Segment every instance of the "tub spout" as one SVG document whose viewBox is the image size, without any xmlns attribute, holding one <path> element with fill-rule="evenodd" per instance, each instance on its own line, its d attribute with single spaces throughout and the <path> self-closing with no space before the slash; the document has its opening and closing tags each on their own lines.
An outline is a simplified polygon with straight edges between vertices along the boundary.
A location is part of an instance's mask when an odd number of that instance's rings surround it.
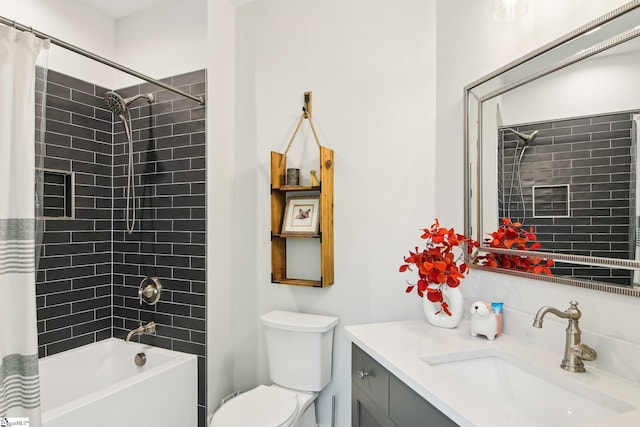
<svg viewBox="0 0 640 427">
<path fill-rule="evenodd" d="M 127 343 L 132 337 L 147 334 L 155 334 L 156 332 L 156 326 L 155 322 L 152 321 L 144 325 L 141 323 L 139 327 L 129 332 L 126 338 Z"/>
</svg>

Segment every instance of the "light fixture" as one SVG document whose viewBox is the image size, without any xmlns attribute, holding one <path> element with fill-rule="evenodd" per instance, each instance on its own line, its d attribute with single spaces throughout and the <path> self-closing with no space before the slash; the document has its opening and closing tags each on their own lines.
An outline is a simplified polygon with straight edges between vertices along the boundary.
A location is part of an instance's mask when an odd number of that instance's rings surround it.
<svg viewBox="0 0 640 427">
<path fill-rule="evenodd" d="M 528 10 L 528 0 L 494 0 L 493 15 L 494 20 L 501 22 L 511 21 L 526 14 Z"/>
</svg>

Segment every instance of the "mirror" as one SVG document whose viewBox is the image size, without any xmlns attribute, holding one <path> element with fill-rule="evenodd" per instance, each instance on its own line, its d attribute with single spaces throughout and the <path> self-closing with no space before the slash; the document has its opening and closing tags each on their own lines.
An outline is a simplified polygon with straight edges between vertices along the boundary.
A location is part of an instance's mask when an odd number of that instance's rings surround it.
<svg viewBox="0 0 640 427">
<path fill-rule="evenodd" d="M 636 0 L 584 26 L 465 87 L 465 161 L 468 166 L 465 172 L 465 233 L 481 243 L 481 251 L 531 257 L 532 252 L 489 247 L 484 241 L 488 234 L 498 229 L 502 217 L 521 222 L 526 229 L 533 227 L 540 246 L 535 255 L 553 260 L 552 277 L 502 268 L 480 267 L 502 272 L 640 297 L 640 243 L 636 239 L 640 209 L 639 197 L 640 184 L 636 178 L 639 162 L 636 151 L 640 122 L 640 40 L 640 1 Z"/>
</svg>

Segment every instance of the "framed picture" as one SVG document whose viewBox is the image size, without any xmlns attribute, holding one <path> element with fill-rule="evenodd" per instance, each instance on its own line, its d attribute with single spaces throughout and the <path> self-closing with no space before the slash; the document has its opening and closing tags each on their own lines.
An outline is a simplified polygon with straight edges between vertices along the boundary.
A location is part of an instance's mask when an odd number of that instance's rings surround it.
<svg viewBox="0 0 640 427">
<path fill-rule="evenodd" d="M 319 196 L 314 197 L 305 196 L 303 197 L 288 197 L 282 227 L 282 234 L 314 234 L 318 233 L 319 223 Z"/>
</svg>

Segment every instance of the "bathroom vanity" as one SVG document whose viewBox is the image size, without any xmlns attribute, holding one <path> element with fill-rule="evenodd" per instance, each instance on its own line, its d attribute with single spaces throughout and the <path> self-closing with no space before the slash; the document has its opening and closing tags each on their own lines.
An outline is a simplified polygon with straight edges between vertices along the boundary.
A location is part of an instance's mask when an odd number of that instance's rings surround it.
<svg viewBox="0 0 640 427">
<path fill-rule="evenodd" d="M 503 335 L 493 341 L 470 335 L 468 321 L 463 321 L 457 329 L 436 328 L 423 319 L 348 326 L 344 329 L 352 342 L 352 393 L 353 425 L 362 427 L 379 426 L 458 426 L 469 427 L 544 426 L 553 425 L 595 427 L 640 425 L 640 384 L 612 375 L 588 364 L 585 373 L 566 372 L 559 367 L 562 355 L 560 345 L 557 352 L 531 344 L 508 335 Z"/>
<path fill-rule="evenodd" d="M 363 350 L 355 344 L 352 344 L 352 427 L 409 427 L 421 425 L 444 427 L 457 425 L 395 376 Z"/>
</svg>

